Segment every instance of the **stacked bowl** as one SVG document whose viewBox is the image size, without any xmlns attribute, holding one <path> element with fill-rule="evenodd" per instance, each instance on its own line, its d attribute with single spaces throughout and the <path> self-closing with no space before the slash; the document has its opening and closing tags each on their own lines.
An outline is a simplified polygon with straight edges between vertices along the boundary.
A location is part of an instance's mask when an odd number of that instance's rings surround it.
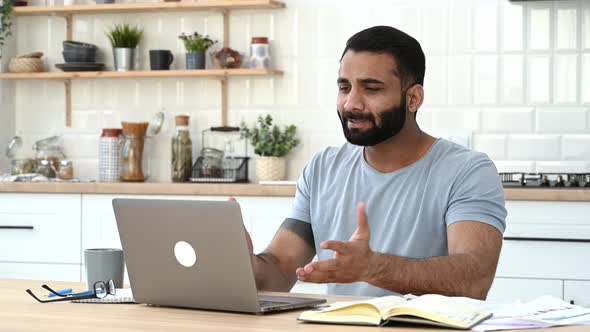
<svg viewBox="0 0 590 332">
<path fill-rule="evenodd" d="M 56 64 L 56 66 L 64 71 L 94 71 L 103 70 L 104 64 L 95 63 L 97 48 L 95 45 L 81 42 L 67 40 L 63 42 L 63 50 L 62 54 L 66 64 Z"/>
</svg>

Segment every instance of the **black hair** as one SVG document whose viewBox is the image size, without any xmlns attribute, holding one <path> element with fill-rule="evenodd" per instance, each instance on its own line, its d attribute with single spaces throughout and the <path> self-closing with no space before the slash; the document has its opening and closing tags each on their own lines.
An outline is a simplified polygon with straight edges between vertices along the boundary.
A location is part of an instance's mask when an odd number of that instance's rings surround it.
<svg viewBox="0 0 590 332">
<path fill-rule="evenodd" d="M 375 26 L 370 28 L 360 31 L 348 39 L 346 46 L 342 54 L 341 61 L 348 50 L 359 52 L 363 51 L 389 54 L 393 56 L 397 64 L 403 88 L 407 85 L 417 83 L 423 85 L 425 70 L 425 56 L 418 41 L 404 32 L 389 26 Z"/>
</svg>

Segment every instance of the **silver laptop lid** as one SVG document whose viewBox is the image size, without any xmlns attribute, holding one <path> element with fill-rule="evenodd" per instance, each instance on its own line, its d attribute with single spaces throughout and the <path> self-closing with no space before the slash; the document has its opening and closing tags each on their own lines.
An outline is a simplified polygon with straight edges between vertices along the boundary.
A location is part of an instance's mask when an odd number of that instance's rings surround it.
<svg viewBox="0 0 590 332">
<path fill-rule="evenodd" d="M 239 204 L 235 202 L 225 202 L 131 199 L 113 199 L 113 205 L 130 281 L 136 302 L 160 305 L 246 312 L 258 312 L 257 290 L 246 243 Z M 191 257 L 191 246 L 196 255 Z"/>
</svg>

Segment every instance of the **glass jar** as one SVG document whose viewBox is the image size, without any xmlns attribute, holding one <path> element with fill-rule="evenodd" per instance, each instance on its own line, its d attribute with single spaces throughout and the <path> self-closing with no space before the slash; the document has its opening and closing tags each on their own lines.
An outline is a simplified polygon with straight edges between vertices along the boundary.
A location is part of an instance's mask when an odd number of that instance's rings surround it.
<svg viewBox="0 0 590 332">
<path fill-rule="evenodd" d="M 142 135 L 124 134 L 120 152 L 120 178 L 122 181 L 135 182 L 142 182 L 148 179 L 150 171 L 150 162 L 149 153 L 150 141 L 149 137 Z"/>
<path fill-rule="evenodd" d="M 271 60 L 271 54 L 268 39 L 267 37 L 252 37 L 250 47 L 249 62 L 249 67 L 259 69 L 268 69 L 272 67 Z"/>
<path fill-rule="evenodd" d="M 219 178 L 223 177 L 223 160 L 224 152 L 218 149 L 207 147 L 201 149 L 200 155 L 202 160 L 199 175 L 201 177 Z"/>
<path fill-rule="evenodd" d="M 59 179 L 64 180 L 69 180 L 73 179 L 73 172 L 74 174 L 73 166 L 72 162 L 67 160 L 61 160 L 59 170 L 57 175 Z"/>
<path fill-rule="evenodd" d="M 48 178 L 54 178 L 56 177 L 56 173 L 55 169 L 51 163 L 51 161 L 46 159 L 43 159 L 39 161 L 36 169 L 36 173 L 37 173 L 44 176 Z"/>
<path fill-rule="evenodd" d="M 189 120 L 189 116 L 176 116 L 176 133 L 171 142 L 172 157 L 171 162 L 171 168 L 172 182 L 189 182 L 192 172 L 192 143 L 188 126 Z"/>
<path fill-rule="evenodd" d="M 36 164 L 34 160 L 32 159 L 29 158 L 25 159 L 13 159 L 11 162 L 11 175 L 17 175 L 34 173 L 36 170 Z"/>
<path fill-rule="evenodd" d="M 51 165 L 55 170 L 59 169 L 60 162 L 66 158 L 61 145 L 60 136 L 53 136 L 48 138 L 37 141 L 33 146 L 33 148 L 35 151 L 35 159 L 37 163 L 43 160 L 49 160 Z"/>
</svg>

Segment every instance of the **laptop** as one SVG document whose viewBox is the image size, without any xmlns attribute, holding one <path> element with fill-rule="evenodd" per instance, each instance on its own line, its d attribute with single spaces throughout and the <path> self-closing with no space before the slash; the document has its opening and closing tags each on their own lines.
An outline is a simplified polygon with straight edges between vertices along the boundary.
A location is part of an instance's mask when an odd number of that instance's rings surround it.
<svg viewBox="0 0 590 332">
<path fill-rule="evenodd" d="M 324 303 L 325 299 L 316 299 L 296 297 L 258 295 L 244 231 L 240 207 L 237 202 L 221 201 L 196 201 L 137 199 L 113 199 L 113 206 L 130 282 L 135 302 L 153 305 L 205 309 L 251 313 L 264 313 L 313 306 Z"/>
</svg>

